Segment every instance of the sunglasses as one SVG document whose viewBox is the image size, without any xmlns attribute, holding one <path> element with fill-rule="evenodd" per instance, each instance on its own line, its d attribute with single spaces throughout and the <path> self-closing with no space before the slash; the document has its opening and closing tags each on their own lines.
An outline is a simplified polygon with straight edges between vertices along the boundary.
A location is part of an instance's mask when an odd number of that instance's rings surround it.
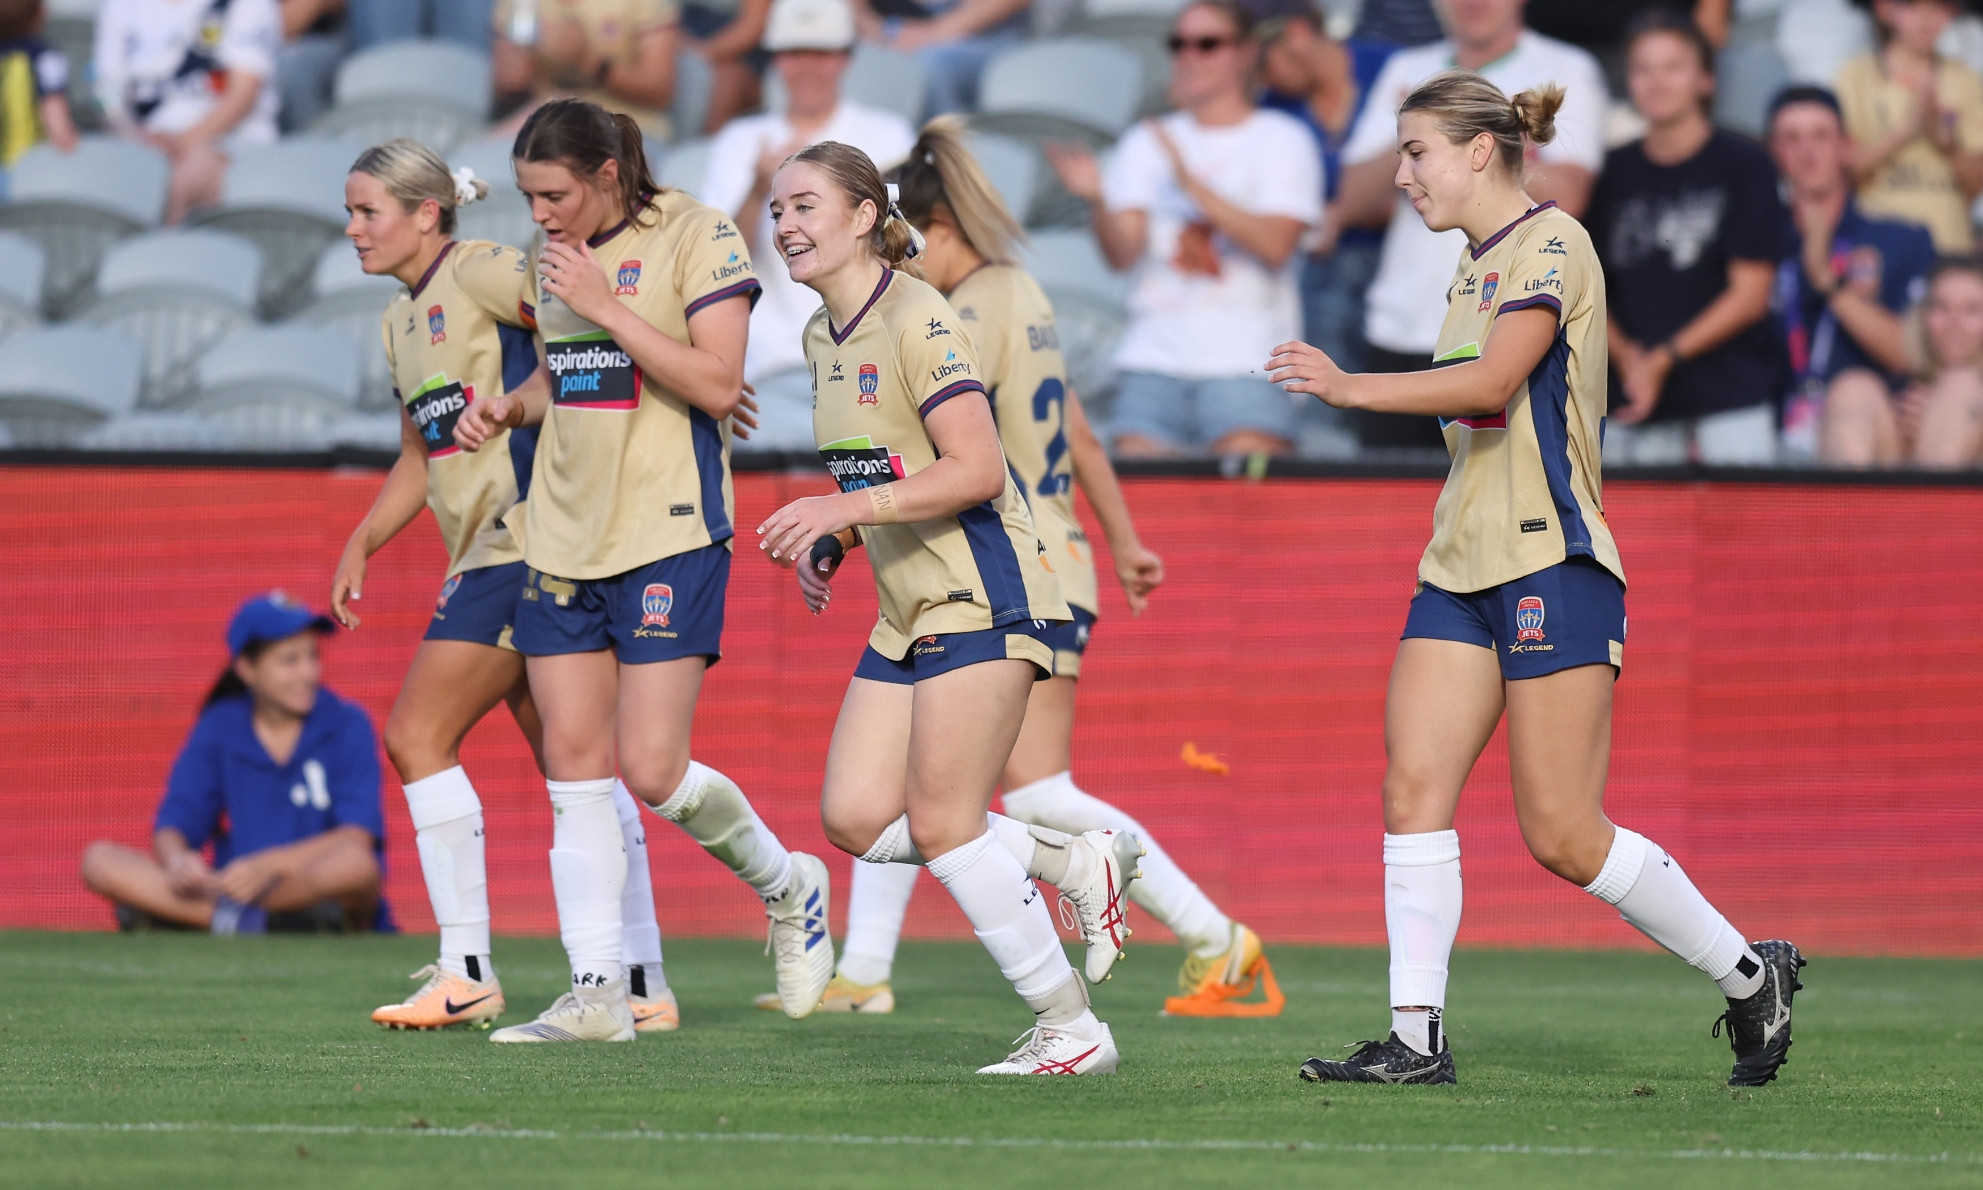
<svg viewBox="0 0 1983 1190">
<path fill-rule="evenodd" d="M 1173 56 L 1181 55 L 1188 49 L 1205 54 L 1209 54 L 1225 46 L 1237 44 L 1237 40 L 1231 37 L 1205 36 L 1190 38 L 1177 34 L 1171 34 L 1167 39 L 1166 43 L 1169 53 Z"/>
</svg>

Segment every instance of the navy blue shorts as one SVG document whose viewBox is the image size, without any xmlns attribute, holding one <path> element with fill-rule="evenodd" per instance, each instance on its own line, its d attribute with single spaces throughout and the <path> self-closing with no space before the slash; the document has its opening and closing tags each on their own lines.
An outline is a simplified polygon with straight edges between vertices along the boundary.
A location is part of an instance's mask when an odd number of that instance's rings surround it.
<svg viewBox="0 0 1983 1190">
<path fill-rule="evenodd" d="M 1457 641 L 1495 650 L 1505 680 L 1531 679 L 1578 666 L 1604 663 L 1621 669 L 1626 627 L 1623 582 L 1592 559 L 1576 557 L 1527 576 L 1476 592 L 1452 593 L 1422 582 L 1411 603 L 1402 638 L 1426 638 Z"/>
<path fill-rule="evenodd" d="M 447 579 L 442 586 L 430 624 L 422 639 L 457 641 L 514 649 L 511 638 L 518 597 L 526 578 L 527 568 L 522 561 L 464 571 Z"/>
<path fill-rule="evenodd" d="M 1055 651 L 1051 676 L 1079 678 L 1083 657 L 1097 619 L 1096 613 L 1069 605 L 1074 620 L 1049 622 L 1039 637 Z"/>
<path fill-rule="evenodd" d="M 517 605 L 513 638 L 515 649 L 527 656 L 549 656 L 611 649 L 622 664 L 645 664 L 702 655 L 713 665 L 719 658 L 731 554 L 726 544 L 716 544 L 656 561 L 619 575 L 597 580 L 568 580 L 530 570 Z"/>
<path fill-rule="evenodd" d="M 1026 660 L 1034 665 L 1036 682 L 1053 676 L 1054 651 L 1046 636 L 1061 624 L 1033 619 L 1005 627 L 971 632 L 922 636 L 913 641 L 907 655 L 902 660 L 889 659 L 870 646 L 864 650 L 853 676 L 893 684 L 910 684 L 978 663 L 1008 659 Z"/>
</svg>

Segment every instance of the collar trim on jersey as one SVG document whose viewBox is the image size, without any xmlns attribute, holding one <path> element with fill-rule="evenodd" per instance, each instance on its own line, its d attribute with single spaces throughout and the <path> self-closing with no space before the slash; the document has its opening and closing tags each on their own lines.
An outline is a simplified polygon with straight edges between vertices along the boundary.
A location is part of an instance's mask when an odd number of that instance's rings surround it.
<svg viewBox="0 0 1983 1190">
<path fill-rule="evenodd" d="M 1517 227 L 1530 218 L 1546 210 L 1557 207 L 1555 200 L 1547 200 L 1531 208 L 1515 220 L 1495 233 L 1476 247 L 1470 250 L 1470 259 L 1477 260 Z"/>
<path fill-rule="evenodd" d="M 844 330 L 834 330 L 830 313 L 827 319 L 829 335 L 835 345 L 842 345 L 856 330 L 867 312 L 873 307 L 888 287 L 893 275 L 893 270 L 885 268 L 882 277 L 867 301 L 856 314 Z"/>
<path fill-rule="evenodd" d="M 422 275 L 417 283 L 410 289 L 410 296 L 417 299 L 456 245 L 456 241 L 451 240 L 445 243 L 441 251 Z"/>
<path fill-rule="evenodd" d="M 610 241 L 631 225 L 632 220 L 623 218 L 620 222 L 588 239 L 586 243 L 588 247 L 596 249 Z"/>
<path fill-rule="evenodd" d="M 987 260 L 981 260 L 979 264 L 975 266 L 961 278 L 950 289 L 946 291 L 944 296 L 948 299 L 967 282 L 978 273 L 989 267 L 993 267 L 994 262 Z"/>
</svg>

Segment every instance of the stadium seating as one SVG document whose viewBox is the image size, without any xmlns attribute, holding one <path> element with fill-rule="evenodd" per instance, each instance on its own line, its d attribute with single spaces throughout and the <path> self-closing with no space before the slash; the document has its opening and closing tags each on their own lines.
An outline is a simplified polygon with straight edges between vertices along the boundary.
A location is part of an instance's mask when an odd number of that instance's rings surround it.
<svg viewBox="0 0 1983 1190">
<path fill-rule="evenodd" d="M 243 235 L 259 245 L 265 258 L 260 300 L 264 316 L 279 317 L 291 312 L 309 296 L 308 281 L 323 247 L 341 234 L 347 218 L 342 205 L 344 180 L 359 150 L 347 141 L 307 135 L 239 151 L 228 173 L 219 208 L 198 219 L 202 225 Z"/>
<path fill-rule="evenodd" d="M 11 232 L 0 232 L 0 338 L 39 323 L 42 290 L 46 268 L 46 253 L 38 242 L 22 234 Z"/>
<path fill-rule="evenodd" d="M 361 385 L 357 404 L 363 409 L 393 409 L 393 382 L 381 334 L 381 316 L 389 301 L 404 288 L 394 277 L 364 274 L 348 242 L 335 242 L 324 249 L 314 271 L 312 289 L 316 297 L 288 321 L 294 325 L 333 331 L 350 340 L 361 352 Z"/>
<path fill-rule="evenodd" d="M 262 253 L 252 242 L 231 233 L 205 229 L 151 233 L 117 243 L 104 257 L 96 281 L 95 296 L 75 314 L 80 322 L 122 330 L 145 348 L 140 403 L 155 407 L 173 404 L 193 387 L 195 363 L 214 343 L 251 325 L 262 268 Z"/>
<path fill-rule="evenodd" d="M 199 362 L 197 388 L 182 404 L 183 408 L 205 415 L 229 427 L 244 446 L 272 449 L 323 448 L 329 428 L 354 411 L 361 383 L 361 356 L 357 345 L 336 331 L 294 326 L 252 328 L 220 342 Z"/>
<path fill-rule="evenodd" d="M 1126 130 L 1138 115 L 1141 106 L 1143 68 L 1136 54 L 1112 42 L 1093 38 L 1068 38 L 1024 44 L 997 56 L 988 64 L 980 83 L 980 113 L 974 124 L 983 129 L 1034 138 L 1076 140 L 1100 146 Z"/>
<path fill-rule="evenodd" d="M 700 55 L 693 53 L 677 54 L 675 82 L 669 116 L 672 137 L 678 141 L 698 137 L 709 110 L 709 93 L 713 80 L 713 70 Z"/>
<path fill-rule="evenodd" d="M 842 94 L 851 101 L 897 114 L 914 126 L 920 126 L 927 86 L 927 70 L 916 58 L 870 43 L 856 45 L 841 84 Z M 782 110 L 785 101 L 784 88 L 775 70 L 765 75 L 764 99 L 767 110 Z"/>
<path fill-rule="evenodd" d="M 64 155 L 45 143 L 29 150 L 14 166 L 10 180 L 10 201 L 0 207 L 0 228 L 25 234 L 43 245 L 46 265 L 42 306 L 50 315 L 63 316 L 87 289 L 105 251 L 113 242 L 157 225 L 165 208 L 169 171 L 164 156 L 151 149 L 110 137 L 85 137 L 75 151 Z"/>
<path fill-rule="evenodd" d="M 230 426 L 196 414 L 163 410 L 139 410 L 115 417 L 83 433 L 74 444 L 84 449 L 106 451 L 178 451 L 200 453 L 238 449 L 240 443 Z"/>
<path fill-rule="evenodd" d="M 1038 149 L 1028 142 L 991 133 L 976 133 L 971 139 L 971 148 L 1002 200 L 1022 223 L 1030 222 L 1036 199 L 1043 192 L 1042 180 L 1048 169 Z"/>
<path fill-rule="evenodd" d="M 1752 136 L 1763 135 L 1770 100 L 1790 79 L 1789 68 L 1775 46 L 1765 43 L 1732 43 L 1717 56 L 1718 81 L 1714 101 L 1713 119 L 1719 125 Z"/>
<path fill-rule="evenodd" d="M 334 88 L 335 104 L 312 124 L 312 133 L 339 137 L 366 145 L 405 135 L 445 155 L 478 133 L 486 123 L 491 91 L 491 65 L 487 55 L 449 41 L 413 40 L 379 46 L 352 56 L 340 66 Z"/>
<path fill-rule="evenodd" d="M 683 190 L 692 195 L 699 194 L 705 179 L 711 145 L 709 138 L 698 138 L 675 143 L 666 157 L 656 167 L 656 179 L 664 185 Z"/>
<path fill-rule="evenodd" d="M 115 329 L 83 326 L 62 326 L 27 330 L 0 341 L 0 419 L 16 446 L 72 446 L 86 431 L 136 407 L 142 370 L 142 348 L 137 341 Z"/>
<path fill-rule="evenodd" d="M 485 138 L 465 144 L 449 155 L 450 166 L 457 168 L 466 166 L 491 187 L 488 198 L 461 209 L 458 214 L 458 236 L 464 239 L 485 239 L 522 248 L 528 246 L 536 230 L 527 205 L 516 188 L 510 156 L 511 141 L 506 138 Z"/>
</svg>

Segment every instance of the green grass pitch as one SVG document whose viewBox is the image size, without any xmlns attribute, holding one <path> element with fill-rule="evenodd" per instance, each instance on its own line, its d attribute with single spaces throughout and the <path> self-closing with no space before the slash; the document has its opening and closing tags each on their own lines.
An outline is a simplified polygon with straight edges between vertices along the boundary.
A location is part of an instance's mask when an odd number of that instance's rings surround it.
<svg viewBox="0 0 1983 1190">
<path fill-rule="evenodd" d="M 1385 958 L 1375 950 L 1274 949 L 1289 1009 L 1275 1020 L 1168 1020 L 1157 1015 L 1177 953 L 1157 944 L 1136 949 L 1095 997 L 1123 1052 L 1123 1071 L 1109 1078 L 988 1080 L 971 1071 L 1001 1056 L 1029 1019 L 979 948 L 964 944 L 907 944 L 895 975 L 901 1007 L 893 1017 L 822 1016 L 798 1023 L 750 1008 L 750 995 L 770 987 L 770 964 L 749 941 L 672 941 L 667 968 L 685 1009 L 685 1031 L 618 1046 L 491 1046 L 483 1033 L 387 1034 L 366 1020 L 369 1007 L 403 993 L 405 973 L 428 960 L 432 939 L 251 939 L 17 933 L 0 935 L 0 1186 L 475 1186 L 1142 1186 L 1314 1185 L 1664 1187 L 1983 1186 L 1983 962 L 1811 958 L 1791 1062 L 1776 1085 L 1733 1093 L 1723 1085 L 1731 1055 L 1707 1030 L 1722 1005 L 1705 979 L 1669 957 L 1634 953 L 1460 952 L 1455 961 L 1450 1027 L 1462 1082 L 1457 1088 L 1313 1087 L 1294 1077 L 1301 1059 L 1384 1028 Z M 555 939 L 502 940 L 497 958 L 515 1022 L 549 1002 L 566 977 Z"/>
</svg>

